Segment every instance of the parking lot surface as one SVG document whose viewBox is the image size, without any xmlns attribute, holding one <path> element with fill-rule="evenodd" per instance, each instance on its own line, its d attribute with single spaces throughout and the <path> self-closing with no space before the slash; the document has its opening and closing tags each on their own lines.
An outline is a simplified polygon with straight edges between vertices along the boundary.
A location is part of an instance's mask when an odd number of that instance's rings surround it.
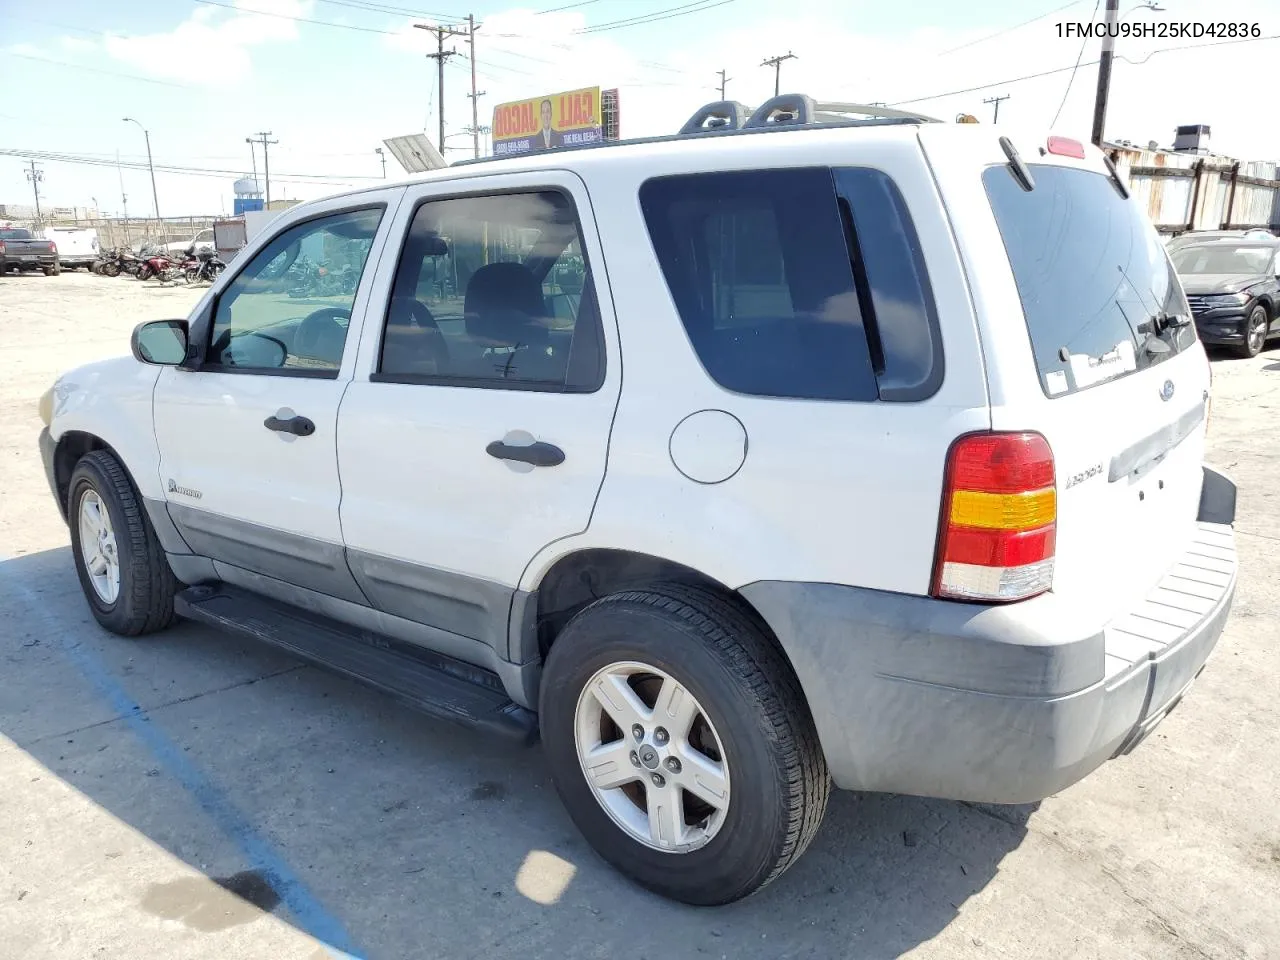
<svg viewBox="0 0 1280 960">
<path fill-rule="evenodd" d="M 106 634 L 91 619 L 73 570 L 65 527 L 50 496 L 37 453 L 37 399 L 62 369 L 127 350 L 128 333 L 140 320 L 185 316 L 203 290 L 79 274 L 0 278 L 0 657 L 0 958 L 273 958 L 366 957 L 767 958 L 1280 958 L 1280 348 L 1249 361 L 1215 358 L 1209 456 L 1241 485 L 1237 529 L 1241 576 L 1233 613 L 1214 657 L 1188 697 L 1140 749 L 1036 807 L 992 807 L 893 796 L 835 794 L 822 832 L 799 864 L 761 894 L 727 908 L 697 909 L 667 903 L 623 881 L 587 848 L 557 801 L 538 748 L 521 750 L 423 718 L 372 693 L 262 647 L 190 623 L 134 642 Z"/>
</svg>

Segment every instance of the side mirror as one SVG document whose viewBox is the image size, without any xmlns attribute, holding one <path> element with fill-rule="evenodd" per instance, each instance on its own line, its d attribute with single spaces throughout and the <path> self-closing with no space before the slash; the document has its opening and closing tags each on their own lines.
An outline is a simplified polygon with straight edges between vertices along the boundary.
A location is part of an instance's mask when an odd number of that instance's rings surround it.
<svg viewBox="0 0 1280 960">
<path fill-rule="evenodd" d="M 163 320 L 142 323 L 135 328 L 131 336 L 130 346 L 134 357 L 141 362 L 156 365 L 178 365 L 186 358 L 188 345 L 188 326 L 186 320 Z"/>
</svg>

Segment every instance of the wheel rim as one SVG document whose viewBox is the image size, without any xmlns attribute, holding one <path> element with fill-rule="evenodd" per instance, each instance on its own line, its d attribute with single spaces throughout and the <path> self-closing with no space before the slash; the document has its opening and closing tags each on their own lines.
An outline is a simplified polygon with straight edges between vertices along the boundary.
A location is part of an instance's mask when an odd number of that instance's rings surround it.
<svg viewBox="0 0 1280 960">
<path fill-rule="evenodd" d="M 720 738 L 700 703 L 684 685 L 658 668 L 635 661 L 612 663 L 596 672 L 580 693 L 575 716 L 575 742 L 582 771 L 596 800 L 621 829 L 640 844 L 665 852 L 687 853 L 708 843 L 722 827 L 730 802 L 730 772 Z"/>
<path fill-rule="evenodd" d="M 1259 352 L 1264 344 L 1265 334 L 1267 323 L 1265 314 L 1260 311 L 1256 311 L 1251 318 L 1249 332 L 1249 347 L 1255 353 Z"/>
<path fill-rule="evenodd" d="M 108 604 L 114 603 L 118 596 L 120 583 L 120 567 L 116 539 L 107 508 L 96 491 L 89 489 L 82 495 L 78 511 L 81 555 L 93 589 L 100 600 Z"/>
</svg>

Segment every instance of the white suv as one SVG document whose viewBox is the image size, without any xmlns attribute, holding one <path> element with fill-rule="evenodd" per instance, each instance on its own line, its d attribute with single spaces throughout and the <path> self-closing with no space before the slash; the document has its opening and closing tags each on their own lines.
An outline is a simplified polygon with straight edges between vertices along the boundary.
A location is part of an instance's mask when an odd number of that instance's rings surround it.
<svg viewBox="0 0 1280 960">
<path fill-rule="evenodd" d="M 835 786 L 1009 804 L 1047 797 L 1137 744 L 1183 696 L 1219 638 L 1236 586 L 1233 483 L 1202 463 L 1210 374 L 1182 292 L 1155 231 L 1098 151 L 1066 139 L 1003 138 L 990 128 L 893 119 L 839 121 L 804 97 L 782 98 L 747 119 L 722 104 L 678 136 L 464 165 L 291 208 L 248 247 L 188 318 L 139 325 L 130 356 L 70 371 L 46 395 L 41 447 L 90 608 L 104 628 L 126 636 L 162 629 L 180 616 L 243 631 L 379 688 L 428 713 L 541 743 L 566 807 L 599 854 L 645 886 L 689 903 L 720 904 L 752 893 L 787 868 L 813 839 Z"/>
</svg>

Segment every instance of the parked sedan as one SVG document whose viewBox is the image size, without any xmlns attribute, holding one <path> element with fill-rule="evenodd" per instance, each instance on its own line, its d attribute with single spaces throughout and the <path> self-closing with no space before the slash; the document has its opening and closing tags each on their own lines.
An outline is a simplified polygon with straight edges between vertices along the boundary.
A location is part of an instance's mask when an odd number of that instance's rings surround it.
<svg viewBox="0 0 1280 960">
<path fill-rule="evenodd" d="M 1259 238 L 1231 242 L 1221 239 L 1182 246 L 1170 252 L 1170 257 L 1179 275 L 1203 343 L 1229 346 L 1241 356 L 1254 357 L 1262 350 L 1267 340 L 1280 333 L 1280 240 Z"/>
</svg>

